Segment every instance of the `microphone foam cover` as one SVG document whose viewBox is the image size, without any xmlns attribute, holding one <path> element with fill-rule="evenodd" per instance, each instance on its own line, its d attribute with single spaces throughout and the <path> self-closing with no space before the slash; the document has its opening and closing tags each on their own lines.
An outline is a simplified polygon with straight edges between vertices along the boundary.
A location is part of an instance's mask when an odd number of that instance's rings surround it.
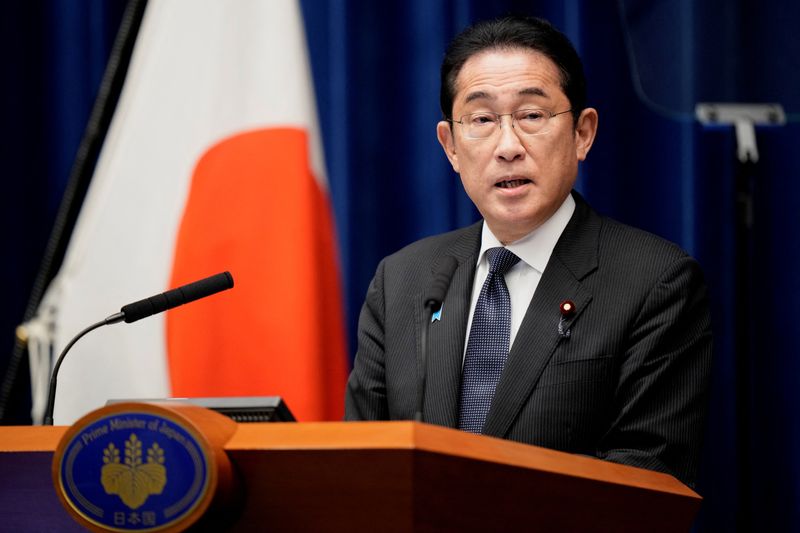
<svg viewBox="0 0 800 533">
<path fill-rule="evenodd" d="M 234 286 L 232 275 L 227 271 L 188 284 L 148 298 L 124 306 L 120 309 L 125 316 L 124 321 L 130 323 L 167 310 L 211 295 Z"/>
</svg>

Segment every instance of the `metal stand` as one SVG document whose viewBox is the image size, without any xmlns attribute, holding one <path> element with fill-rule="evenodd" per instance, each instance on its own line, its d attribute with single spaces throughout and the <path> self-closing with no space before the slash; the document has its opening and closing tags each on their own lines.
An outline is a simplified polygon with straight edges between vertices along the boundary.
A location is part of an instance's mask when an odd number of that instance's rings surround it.
<svg viewBox="0 0 800 533">
<path fill-rule="evenodd" d="M 705 126 L 734 126 L 736 134 L 738 163 L 736 172 L 735 197 L 736 212 L 735 233 L 735 270 L 734 281 L 736 290 L 735 329 L 735 352 L 737 436 L 738 478 L 739 503 L 737 507 L 737 530 L 749 532 L 752 528 L 751 492 L 753 464 L 751 454 L 752 387 L 751 378 L 754 353 L 751 313 L 754 303 L 753 287 L 755 246 L 754 230 L 755 224 L 755 179 L 759 157 L 754 126 L 775 126 L 785 124 L 785 115 L 781 104 L 737 104 L 701 103 L 696 106 L 695 113 L 698 120 Z"/>
</svg>

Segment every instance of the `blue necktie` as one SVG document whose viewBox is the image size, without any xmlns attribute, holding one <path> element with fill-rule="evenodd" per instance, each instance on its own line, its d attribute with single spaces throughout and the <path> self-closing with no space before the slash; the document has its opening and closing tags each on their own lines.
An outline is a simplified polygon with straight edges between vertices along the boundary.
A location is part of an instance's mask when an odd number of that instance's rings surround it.
<svg viewBox="0 0 800 533">
<path fill-rule="evenodd" d="M 498 247 L 486 250 L 490 265 L 489 273 L 483 285 L 477 302 L 469 335 L 462 376 L 459 421 L 459 429 L 473 433 L 481 434 L 501 374 L 508 356 L 510 341 L 511 307 L 509 294 L 504 279 L 504 274 L 519 261 L 518 257 L 505 248 Z"/>
</svg>

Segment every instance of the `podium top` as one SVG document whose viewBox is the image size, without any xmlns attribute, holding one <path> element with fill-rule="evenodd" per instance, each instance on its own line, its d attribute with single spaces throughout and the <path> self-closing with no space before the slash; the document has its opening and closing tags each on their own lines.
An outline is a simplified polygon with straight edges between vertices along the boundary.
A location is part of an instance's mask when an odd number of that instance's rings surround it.
<svg viewBox="0 0 800 533">
<path fill-rule="evenodd" d="M 225 447 L 226 451 L 247 450 L 371 450 L 407 449 L 548 472 L 555 474 L 667 493 L 700 501 L 702 497 L 672 476 L 662 473 L 510 441 L 472 434 L 448 428 L 411 421 L 388 422 L 327 422 L 292 424 L 240 424 L 236 432 Z"/>
<path fill-rule="evenodd" d="M 7 452 L 53 452 L 56 448 L 60 440 L 69 427 L 67 426 L 8 426 L 0 428 L 0 453 Z"/>
<path fill-rule="evenodd" d="M 239 424 L 237 430 L 225 446 L 226 451 L 249 450 L 375 450 L 399 449 L 415 450 L 544 471 L 562 475 L 658 491 L 700 500 L 700 496 L 675 478 L 666 474 L 490 437 L 480 436 L 428 424 L 408 421 L 389 422 L 336 422 Z M 0 441 L 0 452 L 19 451 L 54 451 L 67 426 L 10 426 L 2 429 L 3 437 Z"/>
</svg>

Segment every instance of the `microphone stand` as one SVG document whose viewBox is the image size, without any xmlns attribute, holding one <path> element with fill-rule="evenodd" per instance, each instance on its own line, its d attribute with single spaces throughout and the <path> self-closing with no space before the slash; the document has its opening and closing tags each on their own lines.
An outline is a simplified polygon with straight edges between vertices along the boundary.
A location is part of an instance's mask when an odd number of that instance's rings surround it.
<svg viewBox="0 0 800 533">
<path fill-rule="evenodd" d="M 458 266 L 457 260 L 451 256 L 444 256 L 427 292 L 424 302 L 423 320 L 424 324 L 420 334 L 421 340 L 421 373 L 417 398 L 417 408 L 413 419 L 418 422 L 423 422 L 423 410 L 427 369 L 428 340 L 431 321 L 434 313 L 441 308 L 452 278 Z"/>
<path fill-rule="evenodd" d="M 57 385 L 57 376 L 59 369 L 66 354 L 76 342 L 88 333 L 100 327 L 120 322 L 125 319 L 125 313 L 119 312 L 104 319 L 86 328 L 79 333 L 69 342 L 61 353 L 54 366 L 49 387 L 48 400 L 44 418 L 43 425 L 52 426 L 53 424 L 54 405 Z"/>
<path fill-rule="evenodd" d="M 427 300 L 423 314 L 424 326 L 421 331 L 421 366 L 422 374 L 420 377 L 420 384 L 417 397 L 417 410 L 413 419 L 418 422 L 423 422 L 423 416 L 422 412 L 425 398 L 425 389 L 427 369 L 427 355 L 429 347 L 428 344 L 429 330 L 433 315 L 435 312 L 434 307 L 441 303 L 431 300 Z"/>
</svg>

